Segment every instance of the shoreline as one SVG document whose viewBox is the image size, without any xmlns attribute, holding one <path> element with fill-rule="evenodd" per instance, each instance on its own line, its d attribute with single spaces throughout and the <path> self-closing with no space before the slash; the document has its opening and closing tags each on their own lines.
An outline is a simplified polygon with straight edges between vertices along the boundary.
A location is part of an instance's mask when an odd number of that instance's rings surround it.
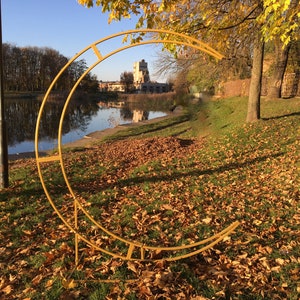
<svg viewBox="0 0 300 300">
<path fill-rule="evenodd" d="M 116 133 L 122 130 L 127 129 L 131 127 L 144 125 L 154 123 L 170 117 L 175 116 L 182 113 L 182 107 L 178 106 L 172 111 L 168 113 L 164 116 L 156 118 L 150 120 L 146 120 L 135 123 L 131 123 L 119 125 L 115 127 L 97 131 L 89 133 L 85 136 L 77 140 L 62 145 L 62 149 L 71 148 L 78 148 L 83 147 L 87 148 L 91 147 L 96 143 L 100 141 L 105 137 Z M 35 158 L 35 152 L 23 152 L 16 154 L 8 154 L 8 160 L 13 161 L 23 159 Z M 51 152 L 55 150 L 46 150 L 39 153 L 40 156 L 47 156 Z"/>
</svg>

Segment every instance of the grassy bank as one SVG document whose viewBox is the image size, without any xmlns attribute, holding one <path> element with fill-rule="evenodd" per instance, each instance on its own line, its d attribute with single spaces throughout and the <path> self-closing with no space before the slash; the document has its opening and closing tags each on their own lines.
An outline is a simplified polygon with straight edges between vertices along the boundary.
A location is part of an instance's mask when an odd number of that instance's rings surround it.
<svg viewBox="0 0 300 300">
<path fill-rule="evenodd" d="M 300 288 L 299 282 L 300 252 L 300 211 L 299 197 L 300 143 L 299 139 L 300 99 L 262 101 L 262 120 L 254 124 L 245 124 L 247 102 L 246 98 L 233 98 L 194 104 L 182 114 L 159 122 L 131 128 L 108 138 L 105 142 L 90 149 L 70 150 L 64 154 L 64 164 L 67 176 L 74 192 L 86 208 L 104 227 L 125 238 L 147 244 L 165 246 L 194 243 L 219 232 L 234 221 L 239 221 L 240 225 L 232 234 L 209 250 L 195 256 L 175 262 L 142 263 L 113 260 L 80 242 L 80 261 L 78 267 L 74 265 L 73 236 L 56 215 L 47 200 L 39 180 L 35 160 L 18 160 L 10 163 L 10 188 L 1 190 L 0 238 L 3 242 L 0 247 L 0 298 L 11 299 L 141 299 L 298 299 Z M 66 186 L 58 163 L 44 164 L 42 170 L 49 193 L 64 218 L 72 222 L 72 198 Z M 126 253 L 124 246 L 90 224 L 84 215 L 79 215 L 80 232 L 92 239 L 98 245 L 119 253 Z M 97 283 L 98 278 L 110 278 L 119 279 L 138 278 L 133 283 Z M 85 278 L 85 282 L 72 280 Z"/>
</svg>

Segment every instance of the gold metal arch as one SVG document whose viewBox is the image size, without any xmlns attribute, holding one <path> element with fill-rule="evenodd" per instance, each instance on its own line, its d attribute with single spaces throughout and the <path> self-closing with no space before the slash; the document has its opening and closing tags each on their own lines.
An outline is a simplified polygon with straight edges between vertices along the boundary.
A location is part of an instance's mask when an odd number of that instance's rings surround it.
<svg viewBox="0 0 300 300">
<path fill-rule="evenodd" d="M 144 254 L 152 251 L 169 252 L 175 252 L 176 256 L 171 256 L 163 259 L 169 261 L 173 261 L 188 257 L 202 252 L 212 247 L 235 230 L 239 223 L 235 222 L 217 234 L 211 237 L 192 244 L 173 247 L 156 247 L 143 244 L 125 239 L 104 228 L 84 207 L 74 192 L 68 179 L 65 168 L 62 151 L 62 135 L 63 121 L 71 98 L 82 79 L 95 67 L 109 57 L 117 53 L 133 47 L 150 44 L 175 44 L 190 47 L 204 52 L 218 59 L 222 59 L 222 55 L 206 44 L 186 35 L 166 30 L 150 29 L 141 29 L 137 30 L 130 30 L 111 35 L 105 38 L 101 39 L 90 45 L 74 56 L 61 70 L 54 79 L 46 93 L 41 105 L 37 121 L 35 136 L 35 149 L 38 172 L 43 188 L 48 200 L 59 217 L 70 231 L 74 232 L 75 240 L 75 262 L 78 263 L 78 244 L 80 240 L 94 248 L 113 257 L 125 260 L 148 260 Z M 89 50 L 92 50 L 97 58 L 96 62 L 89 67 L 80 77 L 69 92 L 62 111 L 58 131 L 58 154 L 45 157 L 40 156 L 38 143 L 40 126 L 42 114 L 51 91 L 64 71 L 78 58 Z M 54 202 L 47 187 L 43 177 L 42 168 L 43 164 L 50 164 L 59 162 L 65 183 L 73 199 L 74 215 L 73 213 L 74 224 L 70 223 L 62 214 Z M 116 253 L 98 246 L 80 232 L 80 228 L 78 224 L 78 213 L 80 210 L 95 226 L 106 234 L 126 245 L 127 249 L 126 255 L 120 253 Z M 142 40 L 138 42 L 123 46 L 103 56 L 97 46 L 105 42 L 121 36 L 126 36 L 139 33 L 155 33 L 161 36 L 157 39 Z M 184 251 L 189 249 L 190 253 L 181 254 L 180 251 Z"/>
</svg>

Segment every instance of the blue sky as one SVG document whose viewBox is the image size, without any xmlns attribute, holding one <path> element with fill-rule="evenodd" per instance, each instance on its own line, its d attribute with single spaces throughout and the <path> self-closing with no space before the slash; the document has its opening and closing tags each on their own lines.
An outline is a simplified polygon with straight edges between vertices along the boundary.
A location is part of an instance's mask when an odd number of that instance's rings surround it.
<svg viewBox="0 0 300 300">
<path fill-rule="evenodd" d="M 58 51 L 66 57 L 71 58 L 77 53 L 96 41 L 109 35 L 123 31 L 135 28 L 135 19 L 125 20 L 108 24 L 108 16 L 101 13 L 101 9 L 98 7 L 88 9 L 78 4 L 76 0 L 0 0 L 2 9 L 2 39 L 3 43 L 10 43 L 20 47 L 30 46 L 45 47 L 49 47 Z M 92 72 L 97 75 L 99 80 L 119 80 L 120 74 L 125 71 L 133 71 L 133 62 L 145 59 L 148 63 L 148 67 L 150 72 L 151 80 L 162 80 L 154 75 L 154 63 L 157 58 L 160 48 L 157 46 L 149 45 L 135 47 L 115 55 L 106 60 L 98 66 Z M 99 51 L 104 55 L 122 46 L 121 39 L 110 41 L 100 45 Z M 81 57 L 86 60 L 88 65 L 94 62 L 94 53 Z"/>
</svg>

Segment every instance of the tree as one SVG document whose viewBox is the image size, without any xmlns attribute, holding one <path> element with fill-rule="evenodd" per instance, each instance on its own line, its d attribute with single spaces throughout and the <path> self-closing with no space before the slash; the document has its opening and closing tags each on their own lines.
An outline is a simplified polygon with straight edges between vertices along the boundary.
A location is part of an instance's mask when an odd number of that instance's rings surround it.
<svg viewBox="0 0 300 300">
<path fill-rule="evenodd" d="M 16 46 L 8 44 L 3 44 L 3 65 L 4 91 L 46 91 L 49 86 L 62 67 L 66 65 L 68 59 L 57 51 L 51 48 L 25 47 L 20 48 Z M 56 82 L 55 90 L 62 91 L 70 89 L 74 84 L 87 69 L 87 66 L 85 60 L 80 60 L 74 62 L 62 75 L 57 83 Z M 95 76 L 88 74 L 87 75 L 80 84 L 79 89 L 92 92 L 96 91 L 98 86 L 98 82 Z"/>
<path fill-rule="evenodd" d="M 254 44 L 253 57 L 253 65 L 252 69 L 250 86 L 249 93 L 248 108 L 246 122 L 252 122 L 260 119 L 260 99 L 261 91 L 262 73 L 263 67 L 264 47 L 264 43 L 261 39 L 259 34 Z"/>
<path fill-rule="evenodd" d="M 99 92 L 99 86 L 98 82 L 97 77 L 96 75 L 92 75 L 91 73 L 88 73 L 83 79 L 81 82 L 79 86 L 79 90 L 81 90 L 85 92 L 95 93 Z"/>
<path fill-rule="evenodd" d="M 300 15 L 300 4 L 299 0 L 263 0 L 264 9 L 258 18 L 258 22 L 262 23 L 262 32 L 264 37 L 266 41 L 275 39 L 279 37 L 284 44 L 284 45 L 288 45 L 292 40 L 298 40 L 299 36 L 300 22 L 299 23 Z"/>
<path fill-rule="evenodd" d="M 132 89 L 133 81 L 134 81 L 134 77 L 132 72 L 128 72 L 126 71 L 122 73 L 121 73 L 120 77 L 120 81 L 124 86 L 125 84 L 125 92 L 129 93 Z"/>
<path fill-rule="evenodd" d="M 125 0 L 116 1 L 100 0 L 77 0 L 80 4 L 90 7 L 95 4 L 102 7 L 102 12 L 110 12 L 109 21 L 116 20 L 133 15 L 140 15 L 137 25 L 138 28 L 144 26 L 151 28 L 164 28 L 192 35 L 205 41 L 209 41 L 211 45 L 217 49 L 221 49 L 226 52 L 233 45 L 243 40 L 242 45 L 246 45 L 249 40 L 248 47 L 253 45 L 253 58 L 259 61 L 253 61 L 251 89 L 259 88 L 254 92 L 250 91 L 248 109 L 255 109 L 255 111 L 248 112 L 248 122 L 256 121 L 260 116 L 259 104 L 260 98 L 261 75 L 257 76 L 261 70 L 261 57 L 260 53 L 263 48 L 261 45 L 265 39 L 272 39 L 277 36 L 287 44 L 290 40 L 299 38 L 299 0 L 242 0 L 192 1 L 188 0 L 174 1 L 136 1 L 132 2 Z M 257 37 L 262 31 L 262 39 L 259 46 Z"/>
<path fill-rule="evenodd" d="M 283 79 L 286 68 L 287 67 L 288 57 L 291 45 L 294 41 L 299 39 L 299 28 L 300 4 L 298 0 L 264 0 L 264 9 L 257 21 L 262 23 L 262 31 L 266 41 L 270 40 L 274 42 L 275 48 L 274 52 L 275 54 L 275 59 L 269 86 L 268 97 L 273 98 L 281 98 L 281 92 Z"/>
<path fill-rule="evenodd" d="M 132 2 L 125 0 L 116 1 L 106 0 L 78 0 L 78 3 L 86 7 L 101 6 L 103 12 L 109 12 L 109 23 L 113 20 L 119 21 L 122 18 L 127 18 L 131 15 L 141 15 L 136 27 L 141 27 L 146 24 L 147 27 L 154 27 L 155 21 L 160 20 L 165 22 L 168 20 L 165 18 L 168 14 L 173 18 L 169 21 L 176 22 L 183 21 L 177 18 L 178 12 L 183 11 L 187 13 L 201 2 L 206 3 L 206 7 L 214 7 L 215 2 L 228 12 L 227 8 L 232 2 L 232 12 L 235 6 L 237 11 L 245 10 L 248 6 L 256 9 L 257 4 L 262 5 L 263 9 L 257 17 L 258 22 L 261 24 L 262 33 L 266 41 L 279 36 L 287 45 L 293 39 L 299 39 L 299 32 L 300 4 L 298 0 L 273 0 L 251 1 L 191 1 L 187 0 L 163 1 L 145 1 L 137 0 Z M 209 20 L 211 16 L 211 10 L 204 10 L 201 17 L 203 21 Z M 189 23 L 192 26 L 199 21 L 195 18 L 195 22 Z M 203 22 L 203 26 L 214 25 Z M 219 16 L 221 9 L 214 12 Z M 232 15 L 228 14 L 226 18 L 231 19 Z M 242 20 L 239 17 L 237 21 Z"/>
<path fill-rule="evenodd" d="M 295 97 L 299 88 L 300 78 L 300 40 L 298 41 L 292 42 L 291 45 L 289 59 L 287 68 L 289 72 L 293 73 L 294 77 L 292 86 L 292 90 L 289 96 L 290 97 Z"/>
<path fill-rule="evenodd" d="M 284 76 L 288 61 L 288 56 L 291 44 L 290 42 L 288 45 L 284 46 L 282 41 L 278 38 L 277 37 L 274 41 L 274 55 L 275 53 L 274 65 L 272 66 L 272 70 L 270 82 L 268 92 L 268 97 L 271 98 L 281 98 L 282 85 Z"/>
</svg>

